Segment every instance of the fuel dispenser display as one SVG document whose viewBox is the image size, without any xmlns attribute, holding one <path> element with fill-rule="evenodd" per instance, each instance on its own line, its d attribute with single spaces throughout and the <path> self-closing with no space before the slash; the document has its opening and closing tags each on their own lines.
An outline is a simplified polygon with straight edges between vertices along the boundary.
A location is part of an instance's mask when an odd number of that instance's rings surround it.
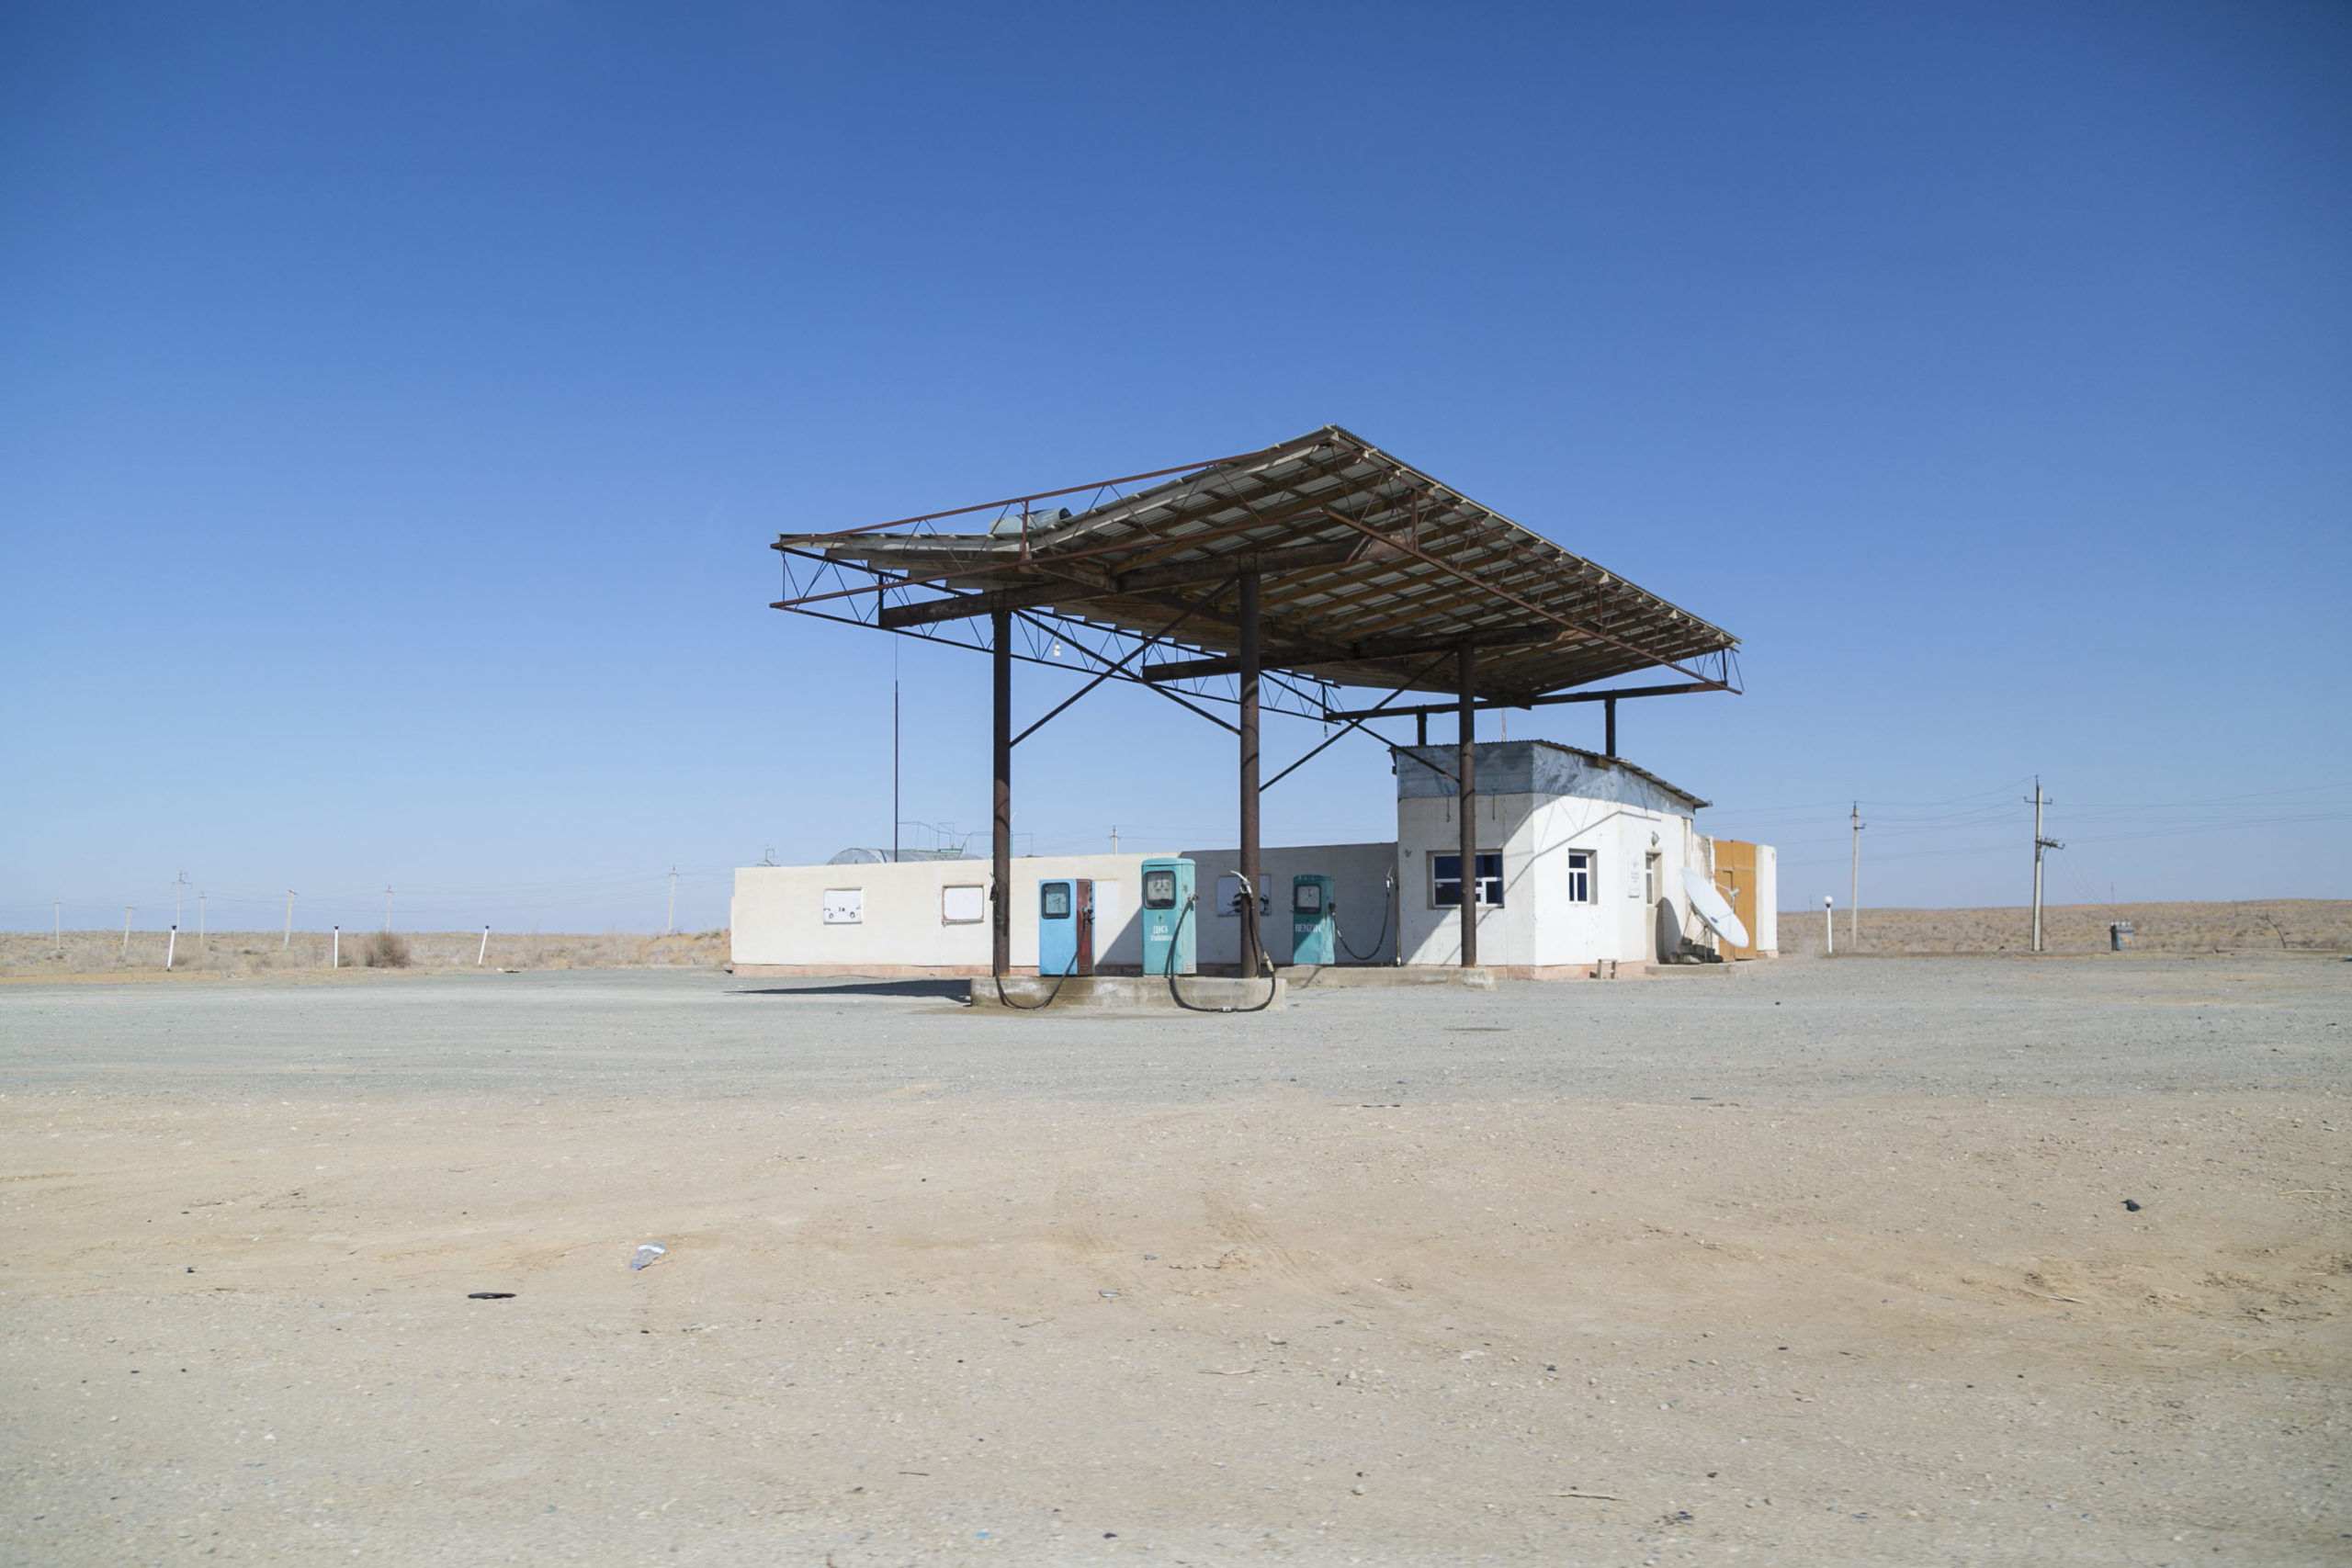
<svg viewBox="0 0 2352 1568">
<path fill-rule="evenodd" d="M 1141 863 L 1141 920 L 1144 973 L 1148 976 L 1195 974 L 1198 932 L 1194 863 L 1186 858 L 1148 859 Z"/>
<path fill-rule="evenodd" d="M 1292 964 L 1326 965 L 1337 964 L 1335 879 L 1324 874 L 1300 874 L 1294 877 L 1292 901 Z"/>
<path fill-rule="evenodd" d="M 1058 879 L 1039 882 L 1038 973 L 1043 976 L 1091 976 L 1094 972 L 1093 885 L 1091 879 Z"/>
</svg>

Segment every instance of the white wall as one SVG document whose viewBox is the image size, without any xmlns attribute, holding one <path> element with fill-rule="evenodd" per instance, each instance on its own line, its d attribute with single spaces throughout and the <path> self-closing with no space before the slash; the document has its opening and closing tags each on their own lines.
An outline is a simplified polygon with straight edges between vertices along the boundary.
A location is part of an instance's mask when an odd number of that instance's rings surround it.
<svg viewBox="0 0 2352 1568">
<path fill-rule="evenodd" d="M 844 973 L 873 973 L 906 967 L 987 973 L 991 958 L 991 923 L 944 924 L 942 890 L 951 884 L 987 887 L 991 880 L 988 861 L 969 859 L 839 865 L 738 868 L 732 904 L 731 957 L 737 965 L 782 965 Z M 1135 919 L 1142 854 L 1023 857 L 1013 862 L 1012 964 L 1033 969 L 1036 963 L 1036 885 L 1041 880 L 1083 877 L 1117 885 L 1120 911 L 1114 927 L 1097 920 L 1097 962 L 1140 964 L 1140 929 Z M 826 890 L 862 889 L 864 919 L 856 925 L 826 925 L 821 915 Z"/>
<path fill-rule="evenodd" d="M 1392 963 L 1396 937 L 1386 879 L 1395 863 L 1395 844 L 1384 842 L 1338 845 L 1264 847 L 1261 851 L 1261 871 L 1268 883 L 1270 911 L 1262 917 L 1264 944 L 1277 964 L 1290 963 L 1292 933 L 1289 908 L 1293 877 L 1300 874 L 1334 876 L 1338 927 L 1350 948 L 1374 964 Z M 1211 910 L 1219 874 L 1238 868 L 1237 849 L 1181 852 L 1196 863 L 1196 886 L 1202 901 L 1197 961 L 1203 964 L 1238 964 L 1240 919 Z M 1342 964 L 1359 962 L 1344 951 L 1339 956 Z"/>
<path fill-rule="evenodd" d="M 950 885 L 989 886 L 989 862 L 969 859 L 838 865 L 738 868 L 731 908 L 732 961 L 739 966 L 779 966 L 852 974 L 907 969 L 987 973 L 991 958 L 990 923 L 944 924 L 942 891 Z M 1142 960 L 1138 910 L 1141 861 L 1180 852 L 1196 863 L 1198 961 L 1231 964 L 1238 961 L 1239 919 L 1212 912 L 1217 874 L 1238 863 L 1238 851 L 1214 850 L 1019 858 L 1012 863 L 1012 964 L 1034 971 L 1036 961 L 1038 882 L 1083 876 L 1097 883 L 1096 964 L 1139 969 Z M 1263 918 L 1264 942 L 1277 963 L 1288 962 L 1291 934 L 1288 907 L 1292 875 L 1311 873 L 1335 876 L 1341 930 L 1354 948 L 1387 964 L 1395 952 L 1395 932 L 1374 947 L 1386 921 L 1385 876 L 1393 862 L 1393 845 L 1382 844 L 1269 847 L 1261 851 L 1261 867 L 1270 883 L 1272 911 Z M 856 924 L 826 924 L 822 917 L 826 892 L 854 888 L 861 894 L 862 919 Z M 1103 907 L 1115 896 L 1115 919 Z"/>
<path fill-rule="evenodd" d="M 1587 964 L 1605 961 L 1639 962 L 1655 956 L 1655 909 L 1645 895 L 1644 863 L 1655 833 L 1665 883 L 1679 910 L 1679 868 L 1689 863 L 1697 839 L 1690 818 L 1614 801 L 1530 795 L 1483 795 L 1476 798 L 1481 852 L 1503 852 L 1504 904 L 1479 910 L 1479 959 L 1484 964 L 1534 966 Z M 1460 961 L 1459 909 L 1430 906 L 1430 855 L 1457 853 L 1459 840 L 1453 797 L 1409 796 L 1399 801 L 1398 867 L 1405 908 L 1403 926 L 1407 963 L 1450 964 Z M 1567 853 L 1573 848 L 1595 854 L 1592 900 L 1571 903 Z"/>
</svg>

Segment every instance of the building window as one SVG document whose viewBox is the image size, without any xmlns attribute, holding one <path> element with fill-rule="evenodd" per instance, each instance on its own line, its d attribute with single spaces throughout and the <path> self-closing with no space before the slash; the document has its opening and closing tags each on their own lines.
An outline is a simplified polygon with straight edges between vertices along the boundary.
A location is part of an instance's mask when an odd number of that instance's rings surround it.
<svg viewBox="0 0 2352 1568">
<path fill-rule="evenodd" d="M 983 922 L 986 917 L 986 888 L 977 885 L 952 885 L 942 888 L 942 923 L 949 925 Z"/>
<path fill-rule="evenodd" d="M 1432 876 L 1431 908 L 1459 908 L 1461 897 L 1461 857 L 1457 854 L 1432 854 L 1430 858 Z M 1501 852 L 1481 851 L 1476 856 L 1476 901 L 1479 907 L 1499 908 L 1504 904 Z"/>
<path fill-rule="evenodd" d="M 1572 850 L 1567 852 L 1568 882 L 1568 897 L 1571 902 L 1589 903 L 1593 901 L 1594 856 L 1591 851 Z"/>
<path fill-rule="evenodd" d="M 1658 897 L 1658 883 L 1661 857 L 1656 852 L 1645 855 L 1642 887 L 1645 903 L 1655 905 Z"/>
<path fill-rule="evenodd" d="M 829 925 L 862 923 L 862 888 L 825 889 L 822 896 L 822 923 Z"/>
</svg>

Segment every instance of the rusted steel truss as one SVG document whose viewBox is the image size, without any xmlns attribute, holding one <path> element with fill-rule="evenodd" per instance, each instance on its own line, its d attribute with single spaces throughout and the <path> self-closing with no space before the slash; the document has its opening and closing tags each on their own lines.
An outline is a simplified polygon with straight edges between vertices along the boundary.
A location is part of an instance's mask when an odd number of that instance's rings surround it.
<svg viewBox="0 0 2352 1568">
<path fill-rule="evenodd" d="M 1519 705 L 1645 668 L 1679 673 L 1683 689 L 1737 691 L 1733 637 L 1483 507 L 1335 426 L 1250 454 L 862 527 L 779 537 L 786 587 L 775 607 L 981 649 L 987 622 L 1001 609 L 1049 629 L 1045 648 L 1101 652 L 1099 677 L 1173 688 L 1193 702 L 1236 703 L 1223 679 L 1239 673 L 1240 624 L 1222 587 L 1254 570 L 1261 582 L 1260 624 L 1268 706 L 1319 719 L 1342 711 L 1326 699 L 1334 687 L 1450 692 L 1452 682 L 1427 657 L 1467 644 L 1479 649 L 1483 705 Z M 969 528 L 985 516 L 988 531 L 949 533 L 943 525 Z M 1082 511 L 1041 504 L 1074 498 Z"/>
</svg>

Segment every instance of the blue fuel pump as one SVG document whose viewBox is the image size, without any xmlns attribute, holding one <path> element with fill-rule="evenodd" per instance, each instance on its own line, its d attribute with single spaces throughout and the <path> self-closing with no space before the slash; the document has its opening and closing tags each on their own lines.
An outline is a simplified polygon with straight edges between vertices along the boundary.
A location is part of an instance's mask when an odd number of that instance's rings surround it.
<svg viewBox="0 0 2352 1568">
<path fill-rule="evenodd" d="M 1297 874 L 1294 876 L 1292 901 L 1292 964 L 1331 964 L 1337 963 L 1335 879 L 1326 874 Z"/>
<path fill-rule="evenodd" d="M 1195 974 L 1198 931 L 1194 863 L 1186 858 L 1146 859 L 1141 865 L 1141 921 L 1144 973 L 1148 976 Z"/>
<path fill-rule="evenodd" d="M 1038 971 L 1041 976 L 1091 976 L 1094 972 L 1092 882 L 1089 879 L 1057 879 L 1039 882 Z"/>
</svg>

